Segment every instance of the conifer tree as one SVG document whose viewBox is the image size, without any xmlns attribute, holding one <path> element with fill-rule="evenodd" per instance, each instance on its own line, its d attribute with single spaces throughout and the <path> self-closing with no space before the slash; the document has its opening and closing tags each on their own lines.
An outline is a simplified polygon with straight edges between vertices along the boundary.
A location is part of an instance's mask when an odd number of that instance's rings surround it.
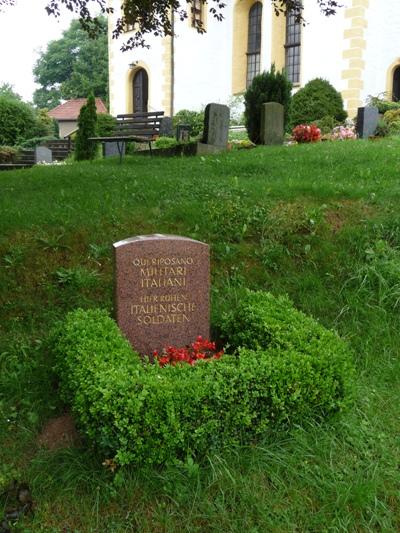
<svg viewBox="0 0 400 533">
<path fill-rule="evenodd" d="M 96 143 L 88 139 L 96 136 L 96 122 L 97 120 L 95 99 L 93 94 L 90 94 L 85 105 L 81 108 L 78 120 L 78 130 L 75 145 L 75 158 L 77 161 L 94 159 L 96 152 Z"/>
</svg>

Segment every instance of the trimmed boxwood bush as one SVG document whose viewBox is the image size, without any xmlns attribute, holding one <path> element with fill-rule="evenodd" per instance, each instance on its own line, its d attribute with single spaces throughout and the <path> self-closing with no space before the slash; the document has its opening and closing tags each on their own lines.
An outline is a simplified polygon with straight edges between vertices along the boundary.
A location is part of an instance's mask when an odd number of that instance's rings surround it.
<svg viewBox="0 0 400 533">
<path fill-rule="evenodd" d="M 77 310 L 68 315 L 53 337 L 53 342 L 64 400 L 70 404 L 82 431 L 109 458 L 113 457 L 118 464 L 163 463 L 191 455 L 198 456 L 224 446 L 252 442 L 260 438 L 268 428 L 297 423 L 307 417 L 323 416 L 342 409 L 348 401 L 346 394 L 350 365 L 345 344 L 327 331 L 327 338 L 337 343 L 338 352 L 320 342 L 318 353 L 314 348 L 306 350 L 307 332 L 302 334 L 300 350 L 290 346 L 294 340 L 287 342 L 282 340 L 285 331 L 292 330 L 287 324 L 291 317 L 282 316 L 282 330 L 276 327 L 277 341 L 257 350 L 244 348 L 234 355 L 225 354 L 220 360 L 200 361 L 194 366 L 185 364 L 161 368 L 142 360 L 131 348 L 113 320 L 102 310 Z M 318 324 L 315 330 L 322 334 L 326 331 Z M 309 331 L 311 345 L 314 338 L 313 333 Z M 315 323 L 311 319 L 302 326 Z"/>
<path fill-rule="evenodd" d="M 301 124 L 308 124 L 322 119 L 327 116 L 331 117 L 339 123 L 345 120 L 347 114 L 344 109 L 343 99 L 340 93 L 325 79 L 317 78 L 310 81 L 292 97 L 291 110 L 290 115 L 292 127 Z"/>
</svg>

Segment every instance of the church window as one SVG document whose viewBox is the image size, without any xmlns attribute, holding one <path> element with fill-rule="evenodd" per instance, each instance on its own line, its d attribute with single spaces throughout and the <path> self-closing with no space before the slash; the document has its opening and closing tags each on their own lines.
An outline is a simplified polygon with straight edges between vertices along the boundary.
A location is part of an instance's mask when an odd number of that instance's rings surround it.
<svg viewBox="0 0 400 533">
<path fill-rule="evenodd" d="M 294 84 L 300 83 L 300 59 L 301 37 L 301 24 L 294 13 L 288 13 L 286 19 L 286 33 L 285 56 L 285 67 L 288 79 Z"/>
<path fill-rule="evenodd" d="M 261 25 L 262 15 L 262 6 L 261 2 L 256 2 L 251 8 L 249 12 L 248 25 L 248 34 L 247 57 L 247 73 L 246 86 L 249 87 L 254 77 L 260 73 L 260 64 L 261 42 L 261 33 L 262 29 Z"/>
</svg>

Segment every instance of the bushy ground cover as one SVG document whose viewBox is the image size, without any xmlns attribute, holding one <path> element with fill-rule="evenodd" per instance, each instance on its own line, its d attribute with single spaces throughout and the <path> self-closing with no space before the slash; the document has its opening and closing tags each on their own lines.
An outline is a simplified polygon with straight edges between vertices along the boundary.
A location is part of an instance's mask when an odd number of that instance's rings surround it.
<svg viewBox="0 0 400 533">
<path fill-rule="evenodd" d="M 219 531 L 396 531 L 400 530 L 398 457 L 400 453 L 398 403 L 400 393 L 399 332 L 400 281 L 399 141 L 324 143 L 308 146 L 266 147 L 209 157 L 177 158 L 126 157 L 121 166 L 114 160 L 0 173 L 0 503 L 9 506 L 4 492 L 12 478 L 30 484 L 36 512 L 20 520 L 15 529 L 26 532 L 155 531 Z M 345 338 L 355 352 L 357 384 L 353 408 L 339 417 L 323 422 L 304 422 L 284 432 L 269 431 L 258 445 L 222 447 L 198 463 L 192 457 L 162 468 L 144 467 L 112 471 L 101 464 L 106 459 L 85 446 L 52 453 L 37 446 L 37 436 L 46 420 L 64 412 L 46 339 L 54 322 L 76 307 L 91 308 L 102 307 L 112 311 L 112 266 L 111 243 L 131 235 L 155 232 L 182 234 L 210 243 L 212 256 L 212 323 L 218 324 L 223 313 L 241 302 L 244 288 L 267 290 L 278 296 L 286 292 L 298 308 Z"/>
</svg>

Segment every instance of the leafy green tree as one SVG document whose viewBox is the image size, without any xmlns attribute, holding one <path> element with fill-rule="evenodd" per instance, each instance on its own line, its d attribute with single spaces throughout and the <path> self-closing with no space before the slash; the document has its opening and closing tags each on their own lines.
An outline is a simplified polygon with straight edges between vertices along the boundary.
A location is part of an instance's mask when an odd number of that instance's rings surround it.
<svg viewBox="0 0 400 533">
<path fill-rule="evenodd" d="M 182 0 L 160 0 L 156 1 L 142 0 L 126 0 L 122 3 L 124 7 L 122 15 L 117 21 L 113 31 L 114 38 L 123 34 L 127 25 L 137 25 L 138 29 L 123 45 L 122 50 L 128 50 L 138 46 L 146 46 L 146 37 L 151 34 L 158 35 L 173 35 L 173 23 L 170 15 L 171 11 L 175 13 L 177 18 L 184 19 L 188 16 L 187 7 Z M 78 14 L 81 25 L 92 36 L 98 34 L 101 29 L 100 17 L 93 17 L 90 11 L 91 6 L 99 9 L 102 14 L 113 13 L 113 8 L 108 6 L 108 0 L 48 0 L 46 9 L 49 15 L 60 17 L 62 8 Z M 285 14 L 289 11 L 295 13 L 299 20 L 303 19 L 302 15 L 303 9 L 302 0 L 270 0 L 275 12 Z M 328 16 L 334 14 L 341 5 L 340 0 L 314 0 L 320 8 L 321 12 Z M 226 4 L 221 0 L 209 0 L 207 4 L 211 14 L 219 20 L 223 20 L 223 9 Z M 0 7 L 15 4 L 15 0 L 0 0 Z M 201 22 L 196 22 L 199 33 L 205 31 Z M 208 0 L 201 0 L 205 5 Z M 186 0 L 190 4 L 193 0 Z"/>
<path fill-rule="evenodd" d="M 37 107 L 52 108 L 59 104 L 61 99 L 68 99 L 84 97 L 91 92 L 107 101 L 108 97 L 108 59 L 107 20 L 103 17 L 99 19 L 102 31 L 95 39 L 90 39 L 77 20 L 73 21 L 60 39 L 50 42 L 45 50 L 40 56 L 33 70 L 36 82 L 41 86 L 34 94 L 33 101 Z"/>
<path fill-rule="evenodd" d="M 95 142 L 89 140 L 90 137 L 96 136 L 96 122 L 97 120 L 95 98 L 92 92 L 88 98 L 86 104 L 81 108 L 78 120 L 78 130 L 75 145 L 75 159 L 79 161 L 84 160 L 90 160 L 94 159 L 96 152 L 96 146 Z"/>
<path fill-rule="evenodd" d="M 22 97 L 14 91 L 14 86 L 8 83 L 3 83 L 0 87 L 0 97 L 5 97 L 21 101 Z"/>
<path fill-rule="evenodd" d="M 37 120 L 34 111 L 31 106 L 17 99 L 4 96 L 0 96 L 0 145 L 15 146 L 20 142 L 34 136 L 36 132 Z"/>
<path fill-rule="evenodd" d="M 251 141 L 257 144 L 260 142 L 260 132 L 262 104 L 269 102 L 276 102 L 284 105 L 284 124 L 287 125 L 288 121 L 292 85 L 284 72 L 276 71 L 275 65 L 272 65 L 270 71 L 262 73 L 254 78 L 247 90 L 244 97 L 245 111 L 245 123 L 248 134 Z"/>
</svg>

